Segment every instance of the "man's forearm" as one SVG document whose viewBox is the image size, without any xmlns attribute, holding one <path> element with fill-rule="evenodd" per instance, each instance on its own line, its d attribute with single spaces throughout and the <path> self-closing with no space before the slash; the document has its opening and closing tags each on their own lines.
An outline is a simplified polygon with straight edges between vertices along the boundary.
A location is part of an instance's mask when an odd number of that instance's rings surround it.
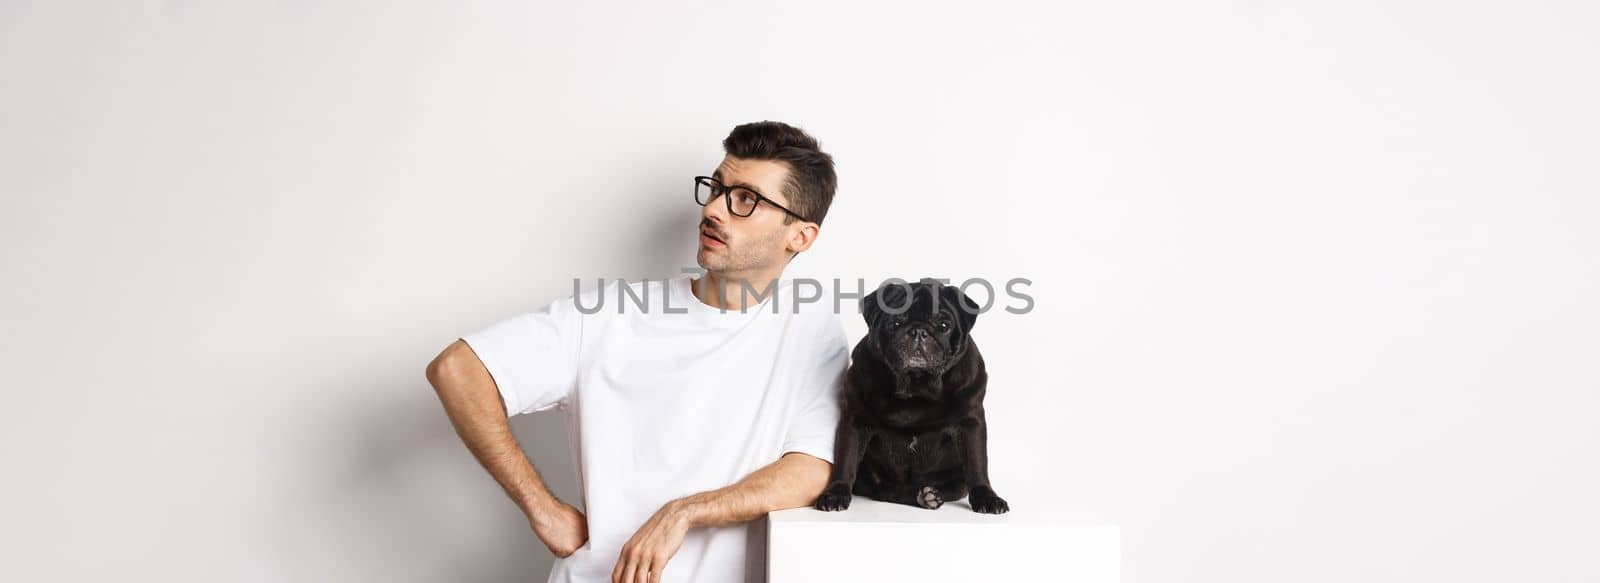
<svg viewBox="0 0 1600 583">
<path fill-rule="evenodd" d="M 492 420 L 485 422 L 469 414 L 459 416 L 452 411 L 449 415 L 461 439 L 479 462 L 497 482 L 518 507 L 531 518 L 544 511 L 553 496 L 511 433 L 508 422 L 502 417 L 498 427 Z"/>
<path fill-rule="evenodd" d="M 671 504 L 684 513 L 690 527 L 731 525 L 751 521 L 773 511 L 805 506 L 813 503 L 826 485 L 831 466 L 828 462 L 806 454 L 791 452 L 733 484 L 723 488 L 695 494 L 675 500 Z"/>
<path fill-rule="evenodd" d="M 515 503 L 531 518 L 546 510 L 554 498 L 513 436 L 505 410 L 492 379 L 475 360 L 476 356 L 458 352 L 470 349 L 458 341 L 428 367 L 428 375 L 456 432 L 468 449 Z"/>
</svg>

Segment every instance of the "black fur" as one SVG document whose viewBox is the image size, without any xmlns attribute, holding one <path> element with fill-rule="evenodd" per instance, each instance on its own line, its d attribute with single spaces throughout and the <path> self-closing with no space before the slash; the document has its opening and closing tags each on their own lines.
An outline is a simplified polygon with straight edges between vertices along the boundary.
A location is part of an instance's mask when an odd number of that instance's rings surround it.
<svg viewBox="0 0 1600 583">
<path fill-rule="evenodd" d="M 846 377 L 841 420 L 836 433 L 835 458 L 829 483 L 813 506 L 820 510 L 847 510 L 853 494 L 935 510 L 945 502 L 970 496 L 969 504 L 975 512 L 995 514 L 1009 512 L 1009 505 L 995 493 L 988 479 L 986 424 L 983 406 L 987 377 L 983 359 L 970 335 L 978 310 L 977 304 L 954 287 L 926 280 L 904 286 L 889 282 L 862 299 L 862 312 L 870 331 L 855 347 Z M 907 292 L 911 294 L 910 308 L 905 310 Z"/>
</svg>

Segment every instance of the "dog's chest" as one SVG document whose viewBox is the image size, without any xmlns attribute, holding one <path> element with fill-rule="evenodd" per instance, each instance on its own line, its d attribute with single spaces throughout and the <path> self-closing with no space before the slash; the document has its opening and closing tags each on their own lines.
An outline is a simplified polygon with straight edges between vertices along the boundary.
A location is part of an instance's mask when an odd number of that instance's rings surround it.
<svg viewBox="0 0 1600 583">
<path fill-rule="evenodd" d="M 881 424 L 887 427 L 902 431 L 909 432 L 918 427 L 928 427 L 945 421 L 950 413 L 946 405 L 938 402 L 926 400 L 913 400 L 895 403 L 891 406 L 885 406 L 877 410 L 876 416 Z"/>
<path fill-rule="evenodd" d="M 895 466 L 905 468 L 929 468 L 946 465 L 960 460 L 960 433 L 954 425 L 944 428 L 925 431 L 907 432 L 890 430 L 881 432 L 876 435 L 871 448 L 873 455 Z"/>
</svg>

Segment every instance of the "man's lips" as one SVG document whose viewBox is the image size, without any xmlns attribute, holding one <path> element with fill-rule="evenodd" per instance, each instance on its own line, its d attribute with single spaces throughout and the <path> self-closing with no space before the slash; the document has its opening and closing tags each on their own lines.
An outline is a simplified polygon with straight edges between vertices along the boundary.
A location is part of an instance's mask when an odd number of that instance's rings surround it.
<svg viewBox="0 0 1600 583">
<path fill-rule="evenodd" d="M 701 230 L 700 241 L 702 245 L 710 247 L 718 247 L 726 245 L 723 241 L 711 235 L 708 231 Z"/>
</svg>

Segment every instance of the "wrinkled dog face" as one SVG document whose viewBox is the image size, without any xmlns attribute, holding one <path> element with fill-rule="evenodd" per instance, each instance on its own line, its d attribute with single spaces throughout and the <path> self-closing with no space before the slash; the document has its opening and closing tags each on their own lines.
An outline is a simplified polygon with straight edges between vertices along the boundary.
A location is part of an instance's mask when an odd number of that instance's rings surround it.
<svg viewBox="0 0 1600 583">
<path fill-rule="evenodd" d="M 965 349 L 967 336 L 975 322 L 979 306 L 954 286 L 942 285 L 935 281 L 926 280 L 904 285 L 888 283 L 862 298 L 862 313 L 869 326 L 868 336 L 881 357 L 897 375 L 920 374 L 941 375 L 959 359 Z"/>
</svg>

